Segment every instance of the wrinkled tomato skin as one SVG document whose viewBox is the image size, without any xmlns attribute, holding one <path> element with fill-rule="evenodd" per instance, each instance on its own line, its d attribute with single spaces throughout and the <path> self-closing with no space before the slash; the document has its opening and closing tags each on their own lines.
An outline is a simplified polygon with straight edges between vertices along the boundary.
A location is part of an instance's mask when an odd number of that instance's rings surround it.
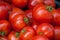
<svg viewBox="0 0 60 40">
<path fill-rule="evenodd" d="M 22 8 L 24 8 L 27 4 L 27 0 L 12 0 L 12 3 L 16 6 Z"/>
<path fill-rule="evenodd" d="M 45 36 L 49 38 L 53 38 L 54 36 L 54 29 L 52 25 L 48 23 L 43 23 L 39 25 L 36 31 L 37 35 L 40 35 Z"/>
<path fill-rule="evenodd" d="M 36 5 L 41 4 L 42 4 L 44 0 L 29 0 L 28 3 L 28 7 L 29 9 L 33 9 Z"/>
<path fill-rule="evenodd" d="M 8 36 L 8 40 L 19 40 L 19 34 L 15 34 L 17 33 L 14 31 L 12 31 Z"/>
<path fill-rule="evenodd" d="M 35 36 L 31 39 L 34 40 L 50 40 L 48 38 L 41 36 Z"/>
<path fill-rule="evenodd" d="M 11 23 L 16 15 L 24 14 L 24 11 L 20 10 L 22 9 L 17 8 L 13 8 L 13 9 L 9 15 L 9 20 Z"/>
<path fill-rule="evenodd" d="M 0 35 L 0 40 L 8 40 L 8 38 L 6 37 L 1 37 Z"/>
<path fill-rule="evenodd" d="M 59 26 L 55 26 L 55 40 L 60 40 L 60 27 Z"/>
<path fill-rule="evenodd" d="M 2 32 L 2 34 L 0 34 L 1 35 L 1 36 L 5 36 L 9 34 L 11 31 L 11 27 L 8 21 L 4 20 L 0 20 L 0 33 Z"/>
<path fill-rule="evenodd" d="M 53 21 L 55 24 L 56 25 L 60 25 L 60 12 L 58 10 L 54 10 L 52 11 L 53 17 Z"/>
<path fill-rule="evenodd" d="M 49 23 L 52 21 L 52 15 L 46 8 L 46 6 L 42 5 L 43 6 L 38 5 L 34 7 L 32 15 L 33 19 L 37 21 L 37 22 L 44 23 L 44 22 Z"/>
<path fill-rule="evenodd" d="M 26 27 L 25 27 L 21 30 L 20 35 L 20 39 L 23 40 L 30 40 L 34 35 L 35 37 L 35 33 L 32 27 L 28 26 Z"/>
<path fill-rule="evenodd" d="M 28 24 L 28 19 L 25 15 L 21 14 L 20 15 L 16 15 L 13 20 L 12 25 L 12 26 L 15 31 L 19 31 L 20 33 L 20 30 Z"/>
<path fill-rule="evenodd" d="M 8 3 L 2 2 L 0 2 L 0 20 L 3 20 L 8 18 L 8 14 L 11 9 L 11 7 Z"/>
<path fill-rule="evenodd" d="M 44 4 L 47 6 L 51 6 L 55 8 L 56 6 L 54 0 L 44 0 Z"/>
</svg>

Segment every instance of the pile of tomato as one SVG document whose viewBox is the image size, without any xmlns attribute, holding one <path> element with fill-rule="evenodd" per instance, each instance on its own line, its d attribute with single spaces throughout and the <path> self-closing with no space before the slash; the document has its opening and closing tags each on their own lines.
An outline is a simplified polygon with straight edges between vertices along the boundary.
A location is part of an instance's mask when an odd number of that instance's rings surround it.
<svg viewBox="0 0 60 40">
<path fill-rule="evenodd" d="M 0 0 L 0 40 L 60 40 L 60 8 L 56 8 L 56 5 L 55 0 Z"/>
</svg>

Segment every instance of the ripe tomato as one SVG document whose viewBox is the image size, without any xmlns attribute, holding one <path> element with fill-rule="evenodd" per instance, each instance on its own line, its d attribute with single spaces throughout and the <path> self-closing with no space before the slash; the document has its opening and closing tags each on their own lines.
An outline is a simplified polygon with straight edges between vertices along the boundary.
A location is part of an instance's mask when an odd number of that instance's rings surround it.
<svg viewBox="0 0 60 40">
<path fill-rule="evenodd" d="M 35 7 L 34 6 L 33 13 L 32 14 L 34 19 L 39 22 L 42 23 L 46 22 L 49 23 L 52 21 L 52 14 L 48 11 L 50 11 L 49 8 L 49 6 L 40 5 L 42 6 L 38 5 Z"/>
<path fill-rule="evenodd" d="M 8 13 L 11 9 L 10 5 L 4 2 L 0 2 L 0 20 L 7 19 L 8 17 Z"/>
<path fill-rule="evenodd" d="M 60 11 L 60 8 L 56 9 L 59 11 Z"/>
<path fill-rule="evenodd" d="M 15 31 L 19 31 L 19 33 L 21 29 L 26 26 L 27 23 L 28 25 L 29 21 L 28 19 L 25 15 L 21 14 L 20 15 L 16 15 L 13 20 L 12 25 L 12 26 Z"/>
<path fill-rule="evenodd" d="M 26 10 L 25 13 L 26 16 L 30 19 L 32 19 L 32 10 Z"/>
<path fill-rule="evenodd" d="M 8 33 L 12 30 L 11 29 L 9 22 L 5 20 L 0 20 L 0 36 L 4 36 L 9 34 Z"/>
<path fill-rule="evenodd" d="M 22 8 L 24 8 L 27 4 L 27 0 L 12 0 L 12 3 L 16 6 Z"/>
<path fill-rule="evenodd" d="M 44 0 L 44 4 L 48 6 L 51 6 L 55 8 L 55 0 Z"/>
<path fill-rule="evenodd" d="M 19 35 L 21 35 L 17 32 L 13 31 L 8 35 L 8 40 L 19 40 Z"/>
<path fill-rule="evenodd" d="M 28 3 L 28 8 L 31 9 L 35 7 L 36 5 L 41 4 L 42 4 L 44 0 L 29 0 Z"/>
<path fill-rule="evenodd" d="M 23 28 L 20 33 L 20 39 L 23 40 L 30 40 L 35 34 L 35 33 L 32 27 L 28 26 L 27 26 Z"/>
<path fill-rule="evenodd" d="M 35 36 L 31 39 L 34 40 L 50 40 L 48 38 L 41 36 Z"/>
<path fill-rule="evenodd" d="M 54 35 L 54 29 L 52 25 L 48 23 L 43 23 L 39 25 L 36 31 L 37 35 L 45 36 L 49 38 L 52 38 Z"/>
<path fill-rule="evenodd" d="M 9 16 L 9 20 L 11 23 L 13 19 L 16 15 L 23 14 L 25 13 L 20 9 L 18 8 L 13 8 L 13 9 Z"/>
<path fill-rule="evenodd" d="M 55 40 L 60 40 L 60 27 L 59 26 L 55 26 Z"/>
<path fill-rule="evenodd" d="M 1 37 L 0 35 L 0 40 L 8 40 L 8 38 L 6 37 Z"/>
<path fill-rule="evenodd" d="M 53 10 L 52 12 L 53 16 L 53 20 L 56 25 L 60 25 L 60 12 L 57 11 L 59 10 Z"/>
</svg>

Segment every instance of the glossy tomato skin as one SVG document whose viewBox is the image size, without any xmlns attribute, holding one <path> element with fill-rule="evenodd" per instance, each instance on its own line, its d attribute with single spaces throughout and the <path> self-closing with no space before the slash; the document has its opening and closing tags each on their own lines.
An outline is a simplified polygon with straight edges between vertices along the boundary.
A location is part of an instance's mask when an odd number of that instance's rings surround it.
<svg viewBox="0 0 60 40">
<path fill-rule="evenodd" d="M 29 0 L 28 3 L 28 8 L 31 9 L 35 7 L 36 5 L 41 4 L 42 4 L 44 0 Z"/>
<path fill-rule="evenodd" d="M 34 35 L 35 37 L 35 33 L 32 27 L 28 26 L 27 26 L 23 28 L 20 33 L 20 39 L 23 40 L 30 40 Z"/>
<path fill-rule="evenodd" d="M 21 35 L 17 32 L 13 31 L 8 35 L 8 40 L 19 40 L 19 35 Z"/>
<path fill-rule="evenodd" d="M 0 20 L 0 36 L 4 36 L 8 35 L 9 32 L 10 34 L 11 28 L 9 22 L 5 20 Z"/>
<path fill-rule="evenodd" d="M 12 3 L 16 6 L 22 8 L 24 8 L 27 4 L 27 0 L 12 0 Z"/>
<path fill-rule="evenodd" d="M 1 9 L 0 14 L 0 20 L 3 20 L 8 18 L 8 14 L 11 9 L 11 7 L 8 3 L 2 2 L 0 2 L 0 11 Z"/>
<path fill-rule="evenodd" d="M 52 25 L 48 23 L 43 23 L 39 25 L 36 31 L 37 35 L 40 35 L 45 36 L 49 38 L 53 38 L 54 36 L 54 29 Z"/>
<path fill-rule="evenodd" d="M 46 6 L 42 5 L 40 5 L 42 6 L 38 5 L 36 6 L 35 6 L 33 10 L 33 14 L 32 15 L 35 20 L 41 23 L 45 23 L 43 22 L 50 23 L 52 20 L 52 14 L 48 11 Z"/>
<path fill-rule="evenodd" d="M 47 6 L 51 6 L 55 8 L 56 7 L 55 2 L 55 0 L 44 0 L 44 4 Z"/>
<path fill-rule="evenodd" d="M 60 27 L 59 26 L 55 26 L 55 40 L 60 40 Z"/>
<path fill-rule="evenodd" d="M 5 37 L 0 36 L 0 40 L 9 40 L 7 39 L 9 38 Z"/>
<path fill-rule="evenodd" d="M 48 38 L 41 36 L 35 36 L 31 39 L 34 40 L 50 40 Z"/>
<path fill-rule="evenodd" d="M 17 8 L 13 8 L 12 11 L 11 13 L 10 11 L 9 18 L 10 23 L 11 23 L 16 15 L 24 14 L 24 11 L 20 10 L 22 9 Z"/>
<path fill-rule="evenodd" d="M 53 16 L 53 20 L 55 24 L 56 25 L 60 25 L 60 12 L 57 10 L 53 10 L 52 12 Z"/>
<path fill-rule="evenodd" d="M 21 29 L 26 26 L 29 22 L 28 18 L 24 15 L 22 14 L 18 15 L 16 15 L 13 20 L 12 25 L 12 26 L 15 31 L 19 31 L 19 33 Z"/>
</svg>

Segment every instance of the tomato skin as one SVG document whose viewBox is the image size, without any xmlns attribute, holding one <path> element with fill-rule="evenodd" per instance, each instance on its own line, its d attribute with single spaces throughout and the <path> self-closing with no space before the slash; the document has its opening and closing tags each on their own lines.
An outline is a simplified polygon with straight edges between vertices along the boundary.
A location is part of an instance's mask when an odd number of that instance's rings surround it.
<svg viewBox="0 0 60 40">
<path fill-rule="evenodd" d="M 57 10 L 53 10 L 52 12 L 53 16 L 53 20 L 56 25 L 60 25 L 60 12 Z"/>
<path fill-rule="evenodd" d="M 28 7 L 29 9 L 33 9 L 36 5 L 41 4 L 42 4 L 44 0 L 29 0 L 28 3 Z"/>
<path fill-rule="evenodd" d="M 8 3 L 2 2 L 0 2 L 0 11 L 1 9 L 0 14 L 0 20 L 3 20 L 8 18 L 8 13 L 11 9 L 11 7 Z"/>
<path fill-rule="evenodd" d="M 12 0 L 12 3 L 16 6 L 22 8 L 24 8 L 27 4 L 27 0 Z"/>
<path fill-rule="evenodd" d="M 8 35 L 8 40 L 19 40 L 19 35 L 21 35 L 17 32 L 13 31 Z"/>
<path fill-rule="evenodd" d="M 51 6 L 55 8 L 56 5 L 55 4 L 54 0 L 44 0 L 44 4 L 48 6 Z"/>
<path fill-rule="evenodd" d="M 1 37 L 0 35 L 0 40 L 8 40 L 7 37 Z"/>
<path fill-rule="evenodd" d="M 35 33 L 32 27 L 28 26 L 27 26 L 23 28 L 20 33 L 20 39 L 23 40 L 30 40 L 34 35 L 35 37 Z"/>
<path fill-rule="evenodd" d="M 41 36 L 35 36 L 31 39 L 34 40 L 50 40 L 48 38 Z"/>
<path fill-rule="evenodd" d="M 26 26 L 29 22 L 28 18 L 24 15 L 22 14 L 18 15 L 16 15 L 13 20 L 12 25 L 12 26 L 15 31 L 19 31 L 19 33 L 21 29 Z"/>
<path fill-rule="evenodd" d="M 49 23 L 52 21 L 52 14 L 45 8 L 47 7 L 43 5 L 39 6 L 41 5 L 38 5 L 34 7 L 33 11 L 32 16 L 37 22 L 44 23 L 44 22 Z"/>
<path fill-rule="evenodd" d="M 36 31 L 37 35 L 45 36 L 49 38 L 52 38 L 54 35 L 54 29 L 52 25 L 48 23 L 43 23 L 39 25 Z"/>
<path fill-rule="evenodd" d="M 24 11 L 20 10 L 22 9 L 17 8 L 13 8 L 13 9 L 9 16 L 9 20 L 11 23 L 16 15 L 24 14 Z"/>
<path fill-rule="evenodd" d="M 55 26 L 55 40 L 60 40 L 60 27 L 59 26 Z"/>
<path fill-rule="evenodd" d="M 5 36 L 9 34 L 10 33 L 11 29 L 9 22 L 5 20 L 0 20 L 0 36 Z"/>
</svg>

